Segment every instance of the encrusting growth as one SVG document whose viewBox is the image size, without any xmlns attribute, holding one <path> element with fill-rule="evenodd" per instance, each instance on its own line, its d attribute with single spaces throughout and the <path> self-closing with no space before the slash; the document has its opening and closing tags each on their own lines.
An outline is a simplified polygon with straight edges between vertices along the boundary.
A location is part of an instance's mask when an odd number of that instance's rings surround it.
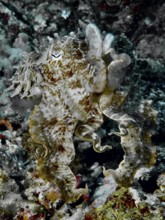
<svg viewBox="0 0 165 220">
<path fill-rule="evenodd" d="M 96 130 L 103 124 L 103 115 L 118 122 L 120 132 L 115 134 L 121 136 L 121 143 L 125 152 L 124 160 L 120 164 L 117 170 L 104 171 L 105 175 L 111 172 L 117 182 L 124 186 L 132 183 L 135 174 L 138 168 L 144 165 L 144 149 L 143 142 L 140 138 L 140 129 L 133 118 L 126 114 L 118 112 L 125 100 L 126 94 L 117 90 L 119 88 L 122 77 L 122 72 L 131 62 L 130 56 L 124 53 L 118 55 L 112 47 L 113 35 L 107 34 L 103 40 L 99 29 L 93 24 L 87 24 L 85 32 L 85 40 L 79 39 L 78 34 L 71 33 L 69 36 L 61 37 L 57 35 L 53 43 L 42 53 L 35 53 L 26 54 L 24 60 L 20 66 L 12 80 L 12 84 L 10 88 L 15 90 L 14 96 L 19 94 L 22 98 L 35 96 L 39 94 L 42 95 L 40 104 L 35 107 L 30 116 L 29 121 L 29 131 L 34 147 L 38 175 L 45 180 L 56 183 L 60 189 L 62 194 L 63 200 L 67 202 L 73 202 L 77 200 L 88 191 L 88 187 L 76 189 L 76 178 L 69 166 L 75 156 L 75 151 L 72 138 L 73 134 L 83 140 L 93 143 L 93 149 L 99 153 L 111 148 L 111 146 L 101 146 L 101 142 L 100 137 L 96 134 Z M 108 62 L 103 59 L 105 55 L 110 58 Z M 132 166 L 133 160 L 138 161 L 136 165 Z M 124 176 L 130 171 L 130 176 Z M 144 148 L 149 152 L 148 148 Z"/>
</svg>

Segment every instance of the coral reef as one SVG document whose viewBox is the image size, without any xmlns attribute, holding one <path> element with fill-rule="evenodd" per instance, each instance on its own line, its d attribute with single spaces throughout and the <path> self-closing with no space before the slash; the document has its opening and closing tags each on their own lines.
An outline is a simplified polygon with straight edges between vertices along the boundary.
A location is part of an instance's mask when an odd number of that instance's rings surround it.
<svg viewBox="0 0 165 220">
<path fill-rule="evenodd" d="M 123 188 L 119 188 L 121 189 L 116 190 L 109 198 L 105 204 L 101 207 L 97 208 L 93 208 L 90 212 L 86 214 L 85 219 L 86 220 L 90 219 L 95 220 L 95 219 L 106 220 L 121 219 L 125 220 L 130 219 L 135 219 L 140 220 L 142 219 L 147 220 L 151 219 L 156 220 L 156 219 L 163 220 L 162 214 L 163 210 L 163 207 L 159 208 L 159 209 L 158 213 L 152 206 L 147 203 L 142 201 L 137 204 L 135 203 L 136 201 L 133 197 L 131 191 L 130 193 L 129 189 Z"/>
<path fill-rule="evenodd" d="M 164 142 L 165 124 L 164 97 L 165 86 L 163 82 L 165 75 L 164 30 L 165 16 L 165 4 L 163 0 L 140 0 L 136 1 L 120 0 L 60 0 L 48 0 L 44 1 L 28 0 L 21 1 L 0 0 L 0 163 L 0 219 L 7 220 L 15 219 L 38 220 L 61 220 L 118 219 L 165 219 L 164 205 L 165 203 L 164 192 L 165 154 Z M 53 71 L 53 63 L 56 63 L 59 73 L 64 73 L 58 82 L 61 93 L 56 94 L 56 99 L 51 93 L 51 99 L 43 101 L 47 90 L 52 91 L 52 87 L 42 84 L 47 80 L 46 76 L 51 76 Z M 72 153 L 65 158 L 65 167 L 61 166 L 61 170 L 55 170 L 57 161 L 60 165 L 59 157 L 55 157 L 57 151 L 65 148 L 56 148 L 58 141 L 53 139 L 50 134 L 46 136 L 55 126 L 57 128 L 53 132 L 58 134 L 58 138 L 63 144 L 62 135 L 70 140 L 64 147 Z M 51 120 L 52 123 L 47 131 L 47 117 L 44 121 L 43 128 L 39 120 L 43 122 L 41 104 L 58 122 Z M 69 70 L 78 68 L 82 71 L 86 67 L 83 75 L 78 70 L 74 76 L 66 76 L 67 70 L 62 67 L 67 59 L 69 66 Z M 89 113 L 85 103 L 78 103 L 82 97 L 89 97 L 89 107 L 95 107 L 95 112 Z M 69 113 L 74 124 L 66 134 L 66 121 Z M 82 94 L 78 93 L 79 87 L 73 92 L 70 88 L 74 78 L 81 88 Z M 59 171 L 59 176 L 66 178 L 70 174 L 68 184 L 62 180 L 57 181 L 54 170 Z M 80 189 L 85 192 L 88 187 L 88 194 L 76 197 L 72 194 Z M 59 42 L 59 46 L 65 53 L 59 54 L 55 45 Z M 16 80 L 11 91 L 5 89 L 11 85 L 12 80 Z M 63 115 L 62 109 L 65 109 L 66 117 L 61 120 L 58 116 Z M 59 108 L 52 106 L 51 101 L 58 103 Z M 65 74 L 65 86 L 61 83 Z M 69 186 L 70 190 L 67 194 L 65 186 Z M 32 122 L 36 122 L 40 126 L 38 131 L 37 126 Z M 73 103 L 66 110 L 67 103 Z M 66 151 L 60 151 L 61 156 Z M 79 62 L 83 60 L 83 67 Z M 49 77 L 49 84 L 53 83 Z M 91 119 L 86 121 L 85 116 Z M 69 62 L 70 57 L 74 62 Z M 42 117 L 37 119 L 37 114 Z M 47 138 L 52 143 L 47 143 Z M 41 144 L 46 140 L 46 145 Z M 41 137 L 39 143 L 37 137 Z M 70 98 L 75 96 L 80 98 Z M 58 124 L 59 120 L 63 124 Z M 93 137 L 97 137 L 94 142 Z M 44 116 L 48 113 L 44 112 Z"/>
</svg>

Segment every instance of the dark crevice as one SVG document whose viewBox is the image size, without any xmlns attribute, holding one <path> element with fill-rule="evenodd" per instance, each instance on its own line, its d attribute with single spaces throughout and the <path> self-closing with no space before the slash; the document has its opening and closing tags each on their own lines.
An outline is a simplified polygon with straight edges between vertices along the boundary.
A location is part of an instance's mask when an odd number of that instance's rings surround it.
<svg viewBox="0 0 165 220">
<path fill-rule="evenodd" d="M 17 8 L 9 3 L 7 3 L 1 0 L 0 3 L 1 3 L 11 11 L 15 13 L 15 17 L 19 20 L 23 22 L 25 24 L 29 26 L 30 26 L 30 28 L 34 34 L 34 30 L 32 25 L 23 17 L 22 13 L 17 10 Z"/>
<path fill-rule="evenodd" d="M 157 183 L 157 177 L 156 176 L 152 176 L 149 180 L 145 181 L 147 180 L 139 180 L 139 182 L 142 188 L 145 193 L 152 193 L 158 188 Z"/>
</svg>

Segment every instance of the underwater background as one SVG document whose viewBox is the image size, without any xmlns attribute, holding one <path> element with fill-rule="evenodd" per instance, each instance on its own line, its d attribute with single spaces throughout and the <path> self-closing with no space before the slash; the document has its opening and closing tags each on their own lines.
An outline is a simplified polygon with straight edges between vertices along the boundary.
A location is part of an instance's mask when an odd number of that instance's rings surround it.
<svg viewBox="0 0 165 220">
<path fill-rule="evenodd" d="M 111 220 L 115 219 L 126 220 L 163 220 L 165 216 L 165 96 L 165 5 L 164 0 L 64 0 L 60 1 L 56 0 L 0 0 L 0 142 L 0 220 Z M 126 144 L 130 144 L 128 153 L 122 141 L 122 137 L 115 135 L 108 136 L 108 132 L 119 132 L 122 124 L 114 117 L 109 118 L 104 115 L 104 121 L 96 132 L 104 145 L 111 145 L 113 148 L 101 153 L 94 151 L 90 142 L 79 139 L 75 133 L 71 133 L 75 150 L 75 157 L 71 162 L 70 167 L 76 178 L 76 189 L 88 187 L 88 193 L 82 196 L 76 201 L 64 201 L 61 189 L 66 187 L 67 183 L 60 184 L 52 182 L 52 177 L 45 177 L 46 172 L 50 172 L 49 160 L 42 160 L 43 147 L 33 146 L 29 132 L 29 118 L 35 106 L 40 105 L 42 93 L 32 98 L 20 98 L 18 93 L 27 88 L 19 89 L 16 85 L 22 80 L 25 86 L 30 78 L 14 78 L 17 71 L 21 75 L 24 70 L 19 68 L 25 54 L 32 54 L 31 59 L 37 62 L 37 58 L 33 57 L 33 52 L 40 54 L 48 48 L 50 43 L 57 37 L 57 32 L 60 37 L 75 35 L 80 41 L 86 37 L 84 31 L 88 24 L 96 25 L 93 30 L 98 31 L 103 39 L 109 32 L 113 37 L 111 48 L 115 49 L 115 54 L 127 54 L 132 62 L 123 70 L 124 74 L 120 76 L 122 70 L 115 65 L 114 78 L 120 86 L 117 90 L 119 94 L 125 92 L 124 100 L 121 104 L 117 99 L 112 102 L 115 112 L 123 112 L 130 116 L 137 123 L 129 125 L 135 127 L 141 136 L 134 138 L 136 133 L 132 128 L 128 127 L 128 131 L 134 132 Z M 124 180 L 116 180 L 112 174 L 106 176 L 103 168 L 117 170 L 123 159 L 125 163 L 130 160 L 126 169 L 131 176 L 131 183 L 127 184 L 126 172 L 124 172 Z M 107 63 L 120 59 L 112 56 L 107 62 L 107 55 L 103 54 L 103 60 Z M 95 36 L 91 32 L 91 36 L 87 36 L 90 45 Z M 140 142 L 140 146 L 137 151 L 133 145 Z M 133 169 L 138 160 L 140 164 L 137 170 Z M 13 90 L 9 90 L 14 80 L 18 81 L 13 85 Z M 40 154 L 41 159 L 34 155 L 35 153 Z M 37 165 L 41 169 L 40 173 L 36 169 Z M 14 88 L 17 94 L 13 98 Z M 113 97 L 118 97 L 114 90 Z M 35 82 L 31 78 L 31 85 Z M 147 151 L 143 150 L 146 145 Z M 44 166 L 49 168 L 45 171 Z M 66 172 L 65 167 L 62 172 Z"/>
</svg>

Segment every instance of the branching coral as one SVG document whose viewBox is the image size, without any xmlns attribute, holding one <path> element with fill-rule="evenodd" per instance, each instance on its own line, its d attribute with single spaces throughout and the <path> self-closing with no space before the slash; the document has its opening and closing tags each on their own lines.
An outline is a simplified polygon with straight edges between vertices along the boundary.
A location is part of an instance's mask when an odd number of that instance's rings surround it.
<svg viewBox="0 0 165 220">
<path fill-rule="evenodd" d="M 124 149 L 125 153 L 124 161 L 120 164 L 118 169 L 112 172 L 116 181 L 123 185 L 128 185 L 132 183 L 134 175 L 139 167 L 144 164 L 145 156 L 143 142 L 140 137 L 140 129 L 133 118 L 126 114 L 118 112 L 125 100 L 126 94 L 118 89 L 123 78 L 124 68 L 128 66 L 131 62 L 130 57 L 124 53 L 118 55 L 112 47 L 113 35 L 107 34 L 103 40 L 99 30 L 93 23 L 86 26 L 84 41 L 77 35 L 71 32 L 70 36 L 60 37 L 57 35 L 53 43 L 42 53 L 33 53 L 26 55 L 25 59 L 12 80 L 12 85 L 9 89 L 15 89 L 13 96 L 19 95 L 23 98 L 42 94 L 41 103 L 35 107 L 29 119 L 29 132 L 34 145 L 32 154 L 36 154 L 37 157 L 36 162 L 38 175 L 45 180 L 56 183 L 61 190 L 62 198 L 67 202 L 73 202 L 80 198 L 80 196 L 87 193 L 87 187 L 76 189 L 76 179 L 69 166 L 75 156 L 75 152 L 72 137 L 74 133 L 81 139 L 93 143 L 93 149 L 99 153 L 111 148 L 111 146 L 101 146 L 101 140 L 96 131 L 103 124 L 103 115 L 119 123 L 120 134 L 114 133 L 121 136 L 121 143 Z M 137 161 L 135 166 L 131 166 L 134 160 Z M 128 176 L 125 175 L 129 172 Z"/>
</svg>

